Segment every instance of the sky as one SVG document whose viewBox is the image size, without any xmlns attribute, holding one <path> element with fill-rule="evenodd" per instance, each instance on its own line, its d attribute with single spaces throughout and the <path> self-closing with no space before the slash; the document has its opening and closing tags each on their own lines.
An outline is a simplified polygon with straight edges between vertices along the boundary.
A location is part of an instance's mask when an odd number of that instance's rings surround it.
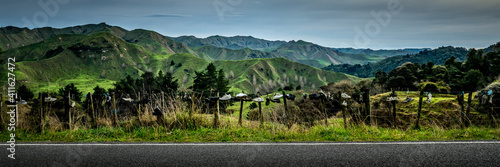
<svg viewBox="0 0 500 167">
<path fill-rule="evenodd" d="M 342 47 L 384 49 L 415 48 L 436 48 L 442 46 L 453 46 L 471 48 L 484 48 L 500 41 L 500 1 L 496 0 L 349 0 L 342 1 L 336 0 L 181 0 L 23 0 L 7 1 L 3 0 L 0 6 L 0 27 L 11 26 L 34 28 L 50 26 L 60 28 L 72 26 L 105 22 L 110 25 L 122 27 L 129 30 L 141 28 L 158 32 L 166 36 L 175 37 L 185 35 L 192 35 L 203 38 L 214 35 L 231 36 L 241 35 L 270 40 L 302 40 L 312 42 L 327 47 L 344 48 Z"/>
</svg>

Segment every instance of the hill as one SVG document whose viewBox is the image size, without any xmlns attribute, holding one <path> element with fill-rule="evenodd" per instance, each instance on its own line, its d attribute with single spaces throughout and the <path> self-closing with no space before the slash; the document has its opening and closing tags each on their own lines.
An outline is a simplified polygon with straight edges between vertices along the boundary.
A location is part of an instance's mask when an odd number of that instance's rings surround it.
<svg viewBox="0 0 500 167">
<path fill-rule="evenodd" d="M 71 34 L 57 35 L 51 38 L 29 45 L 7 50 L 1 58 L 16 57 L 16 78 L 19 83 L 25 84 L 36 92 L 43 91 L 55 91 L 59 88 L 68 84 L 73 83 L 85 92 L 89 91 L 97 85 L 106 88 L 111 88 L 114 82 L 128 75 L 136 78 L 147 70 L 156 73 L 160 70 L 172 72 L 179 81 L 183 90 L 192 85 L 194 72 L 203 70 L 210 62 L 203 58 L 187 53 L 178 53 L 166 55 L 154 53 L 154 49 L 147 49 L 137 43 L 132 43 L 108 32 L 99 32 L 88 35 L 82 34 Z M 301 85 L 303 89 L 317 88 L 327 83 L 344 79 L 357 79 L 343 74 L 326 71 L 298 63 L 282 58 L 273 58 L 269 59 L 255 59 L 235 61 L 213 61 L 217 68 L 223 69 L 230 80 L 231 91 L 237 91 L 244 90 L 248 92 L 254 92 L 258 90 L 272 90 L 292 83 L 296 86 Z M 244 49 L 251 53 L 251 49 Z"/>
<path fill-rule="evenodd" d="M 260 51 L 272 50 L 286 43 L 285 41 L 272 41 L 261 39 L 255 38 L 251 36 L 239 36 L 227 37 L 216 35 L 218 36 L 212 36 L 205 38 L 197 38 L 193 36 L 188 36 L 172 37 L 175 41 L 181 42 L 192 48 L 197 48 L 203 46 L 208 46 L 206 45 L 236 50 L 248 48 L 255 50 L 262 50 Z"/>
<path fill-rule="evenodd" d="M 154 31 L 144 30 L 140 29 L 129 31 L 117 26 L 111 26 L 104 23 L 98 24 L 90 24 L 71 27 L 63 28 L 54 28 L 48 27 L 32 29 L 24 28 L 19 28 L 10 26 L 2 28 L 0 28 L 0 46 L 5 50 L 7 50 L 36 43 L 63 34 L 79 34 L 88 35 L 100 32 L 107 32 L 121 38 L 127 42 L 137 44 L 154 53 L 159 54 L 189 53 L 198 56 L 197 52 L 196 52 L 182 43 L 177 42 Z"/>
<path fill-rule="evenodd" d="M 199 52 L 199 54 L 206 58 L 210 60 L 243 60 L 257 58 L 274 58 L 277 56 L 272 53 L 256 50 L 253 50 L 248 48 L 235 50 L 231 49 L 216 47 L 208 45 L 205 45 L 195 50 Z"/>
<path fill-rule="evenodd" d="M 332 48 L 332 49 L 343 53 L 354 54 L 362 54 L 370 56 L 377 56 L 390 57 L 400 55 L 415 54 L 427 49 L 428 50 L 430 50 L 430 48 L 418 48 L 414 49 L 410 48 L 401 49 L 387 50 L 383 49 L 379 50 L 365 49 L 343 48 Z"/>
<path fill-rule="evenodd" d="M 291 41 L 281 46 L 278 49 L 271 51 L 279 57 L 284 57 L 293 61 L 299 62 L 305 64 L 317 67 L 323 67 L 327 66 L 331 64 L 364 64 L 370 62 L 375 62 L 384 58 L 380 57 L 369 56 L 360 54 L 349 54 L 336 51 L 329 48 L 325 47 L 312 43 L 300 40 L 296 41 Z"/>
<path fill-rule="evenodd" d="M 363 65 L 358 64 L 354 65 L 348 64 L 339 64 L 341 65 L 332 64 L 322 69 L 339 72 L 345 73 L 364 78 L 369 77 L 373 77 L 377 71 L 383 71 L 388 72 L 394 69 L 404 63 L 409 62 L 422 64 L 425 63 L 432 62 L 437 65 L 444 65 L 445 61 L 453 56 L 459 61 L 466 61 L 466 56 L 469 50 L 464 48 L 448 46 L 449 47 L 442 47 L 432 50 L 427 50 L 421 51 L 416 54 L 411 54 L 391 57 L 383 60 L 376 63 L 371 63 Z"/>
</svg>

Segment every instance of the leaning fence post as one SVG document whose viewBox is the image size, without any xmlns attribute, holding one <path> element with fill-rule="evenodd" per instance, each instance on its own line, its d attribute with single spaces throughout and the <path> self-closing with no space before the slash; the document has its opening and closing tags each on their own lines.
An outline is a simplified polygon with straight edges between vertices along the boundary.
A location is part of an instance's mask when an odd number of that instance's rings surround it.
<svg viewBox="0 0 500 167">
<path fill-rule="evenodd" d="M 417 114 L 417 120 L 415 125 L 415 129 L 420 129 L 419 124 L 421 109 L 422 109 L 423 93 L 424 93 L 422 89 L 419 94 L 419 102 Z"/>
</svg>

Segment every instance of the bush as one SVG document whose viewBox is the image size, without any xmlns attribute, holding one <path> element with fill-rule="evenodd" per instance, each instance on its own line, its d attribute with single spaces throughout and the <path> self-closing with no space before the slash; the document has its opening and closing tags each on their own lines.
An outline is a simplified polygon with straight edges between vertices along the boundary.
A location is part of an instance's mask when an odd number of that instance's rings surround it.
<svg viewBox="0 0 500 167">
<path fill-rule="evenodd" d="M 258 105 L 254 102 L 255 103 L 251 103 L 249 107 L 250 110 L 258 108 Z"/>
</svg>

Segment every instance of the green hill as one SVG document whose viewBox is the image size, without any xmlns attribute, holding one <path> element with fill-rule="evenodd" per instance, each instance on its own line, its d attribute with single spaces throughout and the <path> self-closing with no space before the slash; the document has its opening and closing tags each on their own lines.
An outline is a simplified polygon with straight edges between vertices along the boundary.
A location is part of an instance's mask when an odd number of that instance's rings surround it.
<svg viewBox="0 0 500 167">
<path fill-rule="evenodd" d="M 197 38 L 193 36 L 183 36 L 171 38 L 179 42 L 181 42 L 191 47 L 195 48 L 208 45 L 211 46 L 236 50 L 247 48 L 264 51 L 274 49 L 286 43 L 285 41 L 272 41 L 261 39 L 255 38 L 251 36 L 240 36 L 226 37 L 216 35 L 218 36 L 212 36 L 205 38 Z"/>
<path fill-rule="evenodd" d="M 48 27 L 32 29 L 12 27 L 8 27 L 0 28 L 0 46 L 5 50 L 7 50 L 40 42 L 62 34 L 79 34 L 88 35 L 100 32 L 107 32 L 121 38 L 127 42 L 137 44 L 154 53 L 164 55 L 178 53 L 189 53 L 198 56 L 198 54 L 190 48 L 182 43 L 175 41 L 156 32 L 140 29 L 129 31 L 117 26 L 111 26 L 104 23 L 98 24 L 90 24 L 65 28 L 60 29 Z"/>
<path fill-rule="evenodd" d="M 209 56 L 209 60 L 243 60 L 257 58 L 273 58 L 277 57 L 274 54 L 257 50 L 253 50 L 248 48 L 235 50 L 231 49 L 216 47 L 208 45 L 196 49 L 196 51 L 198 51 L 201 56 L 208 58 Z"/>
<path fill-rule="evenodd" d="M 73 83 L 85 92 L 90 91 L 97 85 L 106 88 L 111 88 L 114 82 L 128 75 L 136 77 L 146 71 L 150 71 L 156 73 L 160 70 L 173 72 L 175 78 L 179 79 L 181 90 L 187 89 L 193 82 L 194 72 L 204 70 L 210 61 L 188 53 L 178 53 L 166 55 L 155 53 L 153 47 L 147 49 L 137 43 L 131 43 L 108 32 L 97 32 L 89 35 L 79 34 L 70 34 L 58 35 L 34 44 L 7 50 L 0 58 L 16 57 L 16 78 L 19 84 L 25 84 L 36 92 L 43 91 L 55 91 L 59 88 L 68 84 Z M 288 84 L 301 85 L 303 89 L 318 88 L 326 83 L 346 79 L 356 80 L 357 78 L 338 73 L 326 71 L 291 61 L 284 58 L 273 58 L 271 59 L 255 59 L 235 61 L 218 60 L 213 62 L 217 67 L 223 69 L 230 80 L 231 91 L 237 91 L 244 90 L 248 92 L 275 90 Z M 250 55 L 255 50 L 243 49 L 242 51 Z M 240 55 L 239 52 L 233 55 Z"/>
<path fill-rule="evenodd" d="M 290 59 L 290 60 L 317 67 L 323 67 L 327 66 L 331 64 L 364 64 L 370 62 L 375 62 L 379 60 L 383 59 L 383 57 L 370 56 L 359 54 L 349 54 L 336 51 L 329 48 L 324 47 L 311 43 L 300 40 L 298 41 L 291 41 L 281 46 L 277 49 L 271 52 L 280 57 L 284 57 Z"/>
</svg>

